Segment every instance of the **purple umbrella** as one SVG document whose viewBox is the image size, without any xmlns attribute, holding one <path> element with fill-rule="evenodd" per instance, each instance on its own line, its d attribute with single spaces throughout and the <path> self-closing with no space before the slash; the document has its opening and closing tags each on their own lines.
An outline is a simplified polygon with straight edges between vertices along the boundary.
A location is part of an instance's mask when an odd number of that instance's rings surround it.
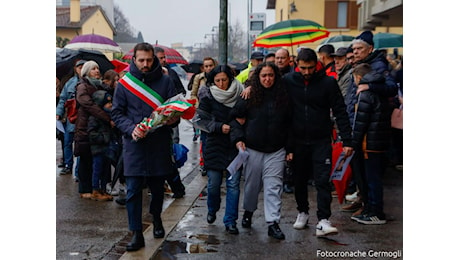
<svg viewBox="0 0 460 260">
<path fill-rule="evenodd" d="M 103 52 L 121 52 L 121 47 L 116 43 L 112 40 L 104 36 L 95 34 L 86 34 L 84 35 L 80 35 L 73 38 L 65 47 L 65 48 L 77 50 L 79 49 L 96 50 Z"/>
</svg>

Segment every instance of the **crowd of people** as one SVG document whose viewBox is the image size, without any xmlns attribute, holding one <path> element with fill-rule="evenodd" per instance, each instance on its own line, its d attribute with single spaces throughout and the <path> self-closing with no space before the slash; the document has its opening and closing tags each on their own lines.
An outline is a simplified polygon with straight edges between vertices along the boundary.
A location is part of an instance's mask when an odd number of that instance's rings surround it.
<svg viewBox="0 0 460 260">
<path fill-rule="evenodd" d="M 282 193 L 294 193 L 298 214 L 293 229 L 304 229 L 310 219 L 308 190 L 311 183 L 316 191 L 316 236 L 324 236 L 340 232 L 330 221 L 334 188 L 329 179 L 332 166 L 332 143 L 341 141 L 345 157 L 351 156 L 352 180 L 349 184 L 345 198 L 352 203 L 343 206 L 343 211 L 353 211 L 351 219 L 363 224 L 385 224 L 382 176 L 389 162 L 402 170 L 402 129 L 391 128 L 391 112 L 402 105 L 402 62 L 393 55 L 374 49 L 372 32 L 366 31 L 355 37 L 350 46 L 336 49 L 331 45 L 324 45 L 316 52 L 309 48 L 300 48 L 296 57 L 283 47 L 274 53 L 253 52 L 247 69 L 237 73 L 231 65 L 220 65 L 211 57 L 204 57 L 202 68 L 190 81 L 191 98 L 194 102 L 200 120 L 194 121 L 195 141 L 200 140 L 200 163 L 202 175 L 207 177 L 207 223 L 213 224 L 221 204 L 221 186 L 224 179 L 226 190 L 223 223 L 228 234 L 240 234 L 237 225 L 240 195 L 240 183 L 244 180 L 242 228 L 251 228 L 259 196 L 263 189 L 264 214 L 269 236 L 281 240 L 286 238 L 279 225 L 282 212 Z M 144 118 L 149 116 L 158 104 L 178 94 L 185 95 L 186 91 L 177 75 L 165 61 L 164 51 L 147 43 L 140 43 L 135 46 L 132 62 L 122 75 L 110 70 L 101 75 L 98 64 L 93 61 L 77 61 L 72 75 L 57 96 L 56 120 L 65 121 L 65 132 L 62 141 L 63 158 L 61 176 L 73 173 L 78 181 L 80 198 L 104 201 L 114 200 L 106 186 L 111 182 L 112 166 L 122 172 L 120 180 L 126 187 L 126 196 L 121 204 L 126 205 L 132 240 L 126 247 L 126 251 L 135 251 L 145 246 L 142 230 L 142 190 L 147 187 L 151 194 L 149 211 L 152 215 L 154 238 L 165 237 L 161 216 L 166 182 L 170 185 L 176 198 L 184 197 L 185 191 L 172 155 L 172 143 L 179 143 L 179 117 L 171 118 L 161 127 L 150 133 L 136 126 Z M 77 102 L 77 118 L 75 124 L 66 119 L 67 113 L 64 104 L 73 97 Z M 227 167 L 243 151 L 249 157 L 236 172 L 229 173 Z M 73 165 L 75 155 L 77 166 Z"/>
</svg>

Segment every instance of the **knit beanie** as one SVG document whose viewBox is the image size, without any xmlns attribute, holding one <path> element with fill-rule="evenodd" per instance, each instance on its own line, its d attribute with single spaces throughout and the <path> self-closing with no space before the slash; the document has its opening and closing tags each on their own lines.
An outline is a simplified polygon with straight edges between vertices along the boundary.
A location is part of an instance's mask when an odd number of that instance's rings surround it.
<svg viewBox="0 0 460 260">
<path fill-rule="evenodd" d="M 374 46 L 373 37 L 373 33 L 370 31 L 365 31 L 363 32 L 354 39 L 358 39 L 362 40 L 370 45 Z"/>
<path fill-rule="evenodd" d="M 91 60 L 86 62 L 85 62 L 82 68 L 81 72 L 81 76 L 83 77 L 88 76 L 89 72 L 95 67 L 98 67 L 99 69 L 99 66 L 95 61 Z"/>
</svg>

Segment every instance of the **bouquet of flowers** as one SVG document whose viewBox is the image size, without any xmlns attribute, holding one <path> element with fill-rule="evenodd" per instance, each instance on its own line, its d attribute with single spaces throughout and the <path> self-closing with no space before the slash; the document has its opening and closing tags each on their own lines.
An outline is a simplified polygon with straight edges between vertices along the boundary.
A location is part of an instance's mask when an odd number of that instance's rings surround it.
<svg viewBox="0 0 460 260">
<path fill-rule="evenodd" d="M 195 111 L 194 100 L 186 100 L 181 93 L 167 100 L 161 105 L 156 108 L 148 118 L 145 118 L 139 123 L 135 126 L 146 132 L 151 132 L 158 128 L 162 126 L 169 120 L 175 117 L 180 116 L 181 118 L 189 120 L 194 117 Z"/>
</svg>

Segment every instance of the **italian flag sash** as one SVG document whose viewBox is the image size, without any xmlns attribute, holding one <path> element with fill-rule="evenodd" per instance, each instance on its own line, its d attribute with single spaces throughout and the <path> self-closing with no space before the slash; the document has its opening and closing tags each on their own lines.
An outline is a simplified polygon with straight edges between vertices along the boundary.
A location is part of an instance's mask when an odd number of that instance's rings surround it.
<svg viewBox="0 0 460 260">
<path fill-rule="evenodd" d="M 150 106 L 155 110 L 158 106 L 162 105 L 164 101 L 162 97 L 157 93 L 138 79 L 128 72 L 124 77 L 118 81 L 128 90 L 143 101 Z"/>
</svg>

